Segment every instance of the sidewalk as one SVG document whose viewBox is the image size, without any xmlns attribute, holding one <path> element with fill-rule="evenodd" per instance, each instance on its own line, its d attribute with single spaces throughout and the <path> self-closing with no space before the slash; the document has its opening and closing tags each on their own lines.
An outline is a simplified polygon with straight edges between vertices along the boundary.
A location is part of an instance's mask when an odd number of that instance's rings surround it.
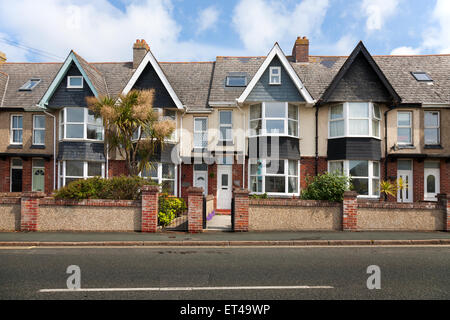
<svg viewBox="0 0 450 320">
<path fill-rule="evenodd" d="M 100 233 L 84 232 L 0 232 L 0 246 L 273 246 L 277 245 L 290 246 L 311 246 L 318 245 L 322 246 L 337 245 L 450 245 L 450 232 L 444 232 L 324 232 L 246 232 L 242 233 L 226 232 L 208 232 L 193 234 L 182 232 L 165 232 L 151 233 L 129 232 L 104 232 Z"/>
</svg>

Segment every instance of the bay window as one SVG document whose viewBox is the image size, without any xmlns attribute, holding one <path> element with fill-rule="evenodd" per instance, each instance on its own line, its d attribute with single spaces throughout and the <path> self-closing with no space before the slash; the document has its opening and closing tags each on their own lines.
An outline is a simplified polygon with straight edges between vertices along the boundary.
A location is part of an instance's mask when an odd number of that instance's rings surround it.
<svg viewBox="0 0 450 320">
<path fill-rule="evenodd" d="M 328 161 L 328 172 L 340 174 L 351 177 L 351 182 L 353 186 L 353 190 L 357 192 L 359 196 L 366 197 L 377 197 L 381 194 L 379 193 L 380 179 L 380 165 L 378 161 L 358 160 L 342 160 L 338 161 Z"/>
<path fill-rule="evenodd" d="M 60 127 L 59 134 L 60 140 L 67 139 L 67 140 L 74 139 L 94 140 L 101 141 L 103 140 L 103 126 L 101 117 L 95 119 L 94 113 L 90 110 L 86 108 L 74 107 L 68 107 L 61 110 L 59 119 L 60 123 Z"/>
<path fill-rule="evenodd" d="M 249 120 L 250 136 L 267 135 L 280 135 L 298 137 L 298 106 L 296 105 L 285 102 L 264 102 L 250 106 L 250 118 Z"/>
<path fill-rule="evenodd" d="M 379 105 L 368 102 L 348 102 L 341 104 L 331 106 L 329 112 L 329 138 L 352 137 L 369 137 L 380 138 L 380 133 L 381 111 Z"/>
<path fill-rule="evenodd" d="M 176 195 L 176 165 L 169 163 L 155 163 L 151 166 L 143 170 L 140 175 L 145 178 L 150 179 L 161 185 L 161 192 L 166 193 L 173 195 Z"/>
<path fill-rule="evenodd" d="M 61 187 L 66 185 L 73 181 L 90 178 L 95 176 L 104 177 L 104 171 L 105 171 L 103 162 L 96 162 L 73 160 L 68 160 L 64 161 L 59 161 L 59 186 Z"/>
<path fill-rule="evenodd" d="M 249 165 L 250 179 L 249 184 L 252 193 L 285 194 L 294 195 L 299 195 L 299 187 L 298 183 L 299 179 L 299 160 L 270 160 L 266 159 L 258 160 L 255 159 L 250 161 Z"/>
</svg>

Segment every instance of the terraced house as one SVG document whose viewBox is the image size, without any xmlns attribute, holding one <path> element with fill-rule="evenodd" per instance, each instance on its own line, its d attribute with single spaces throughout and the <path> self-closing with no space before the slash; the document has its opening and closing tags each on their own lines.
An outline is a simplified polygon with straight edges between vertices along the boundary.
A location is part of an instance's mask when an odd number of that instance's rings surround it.
<svg viewBox="0 0 450 320">
<path fill-rule="evenodd" d="M 0 190 L 4 192 L 39 191 L 49 192 L 74 180 L 95 176 L 109 177 L 127 173 L 124 160 L 117 154 L 109 153 L 104 145 L 104 132 L 101 119 L 96 119 L 86 105 L 86 96 L 116 96 L 134 89 L 156 89 L 154 105 L 162 116 L 175 120 L 177 131 L 156 156 L 154 169 L 140 174 L 156 181 L 174 195 L 185 197 L 188 186 L 203 186 L 204 193 L 214 195 L 217 213 L 230 210 L 233 187 L 247 188 L 253 194 L 267 194 L 274 197 L 298 197 L 306 184 L 306 177 L 327 171 L 338 171 L 353 177 L 354 186 L 360 197 L 379 199 L 379 181 L 402 178 L 409 184 L 393 201 L 436 201 L 436 193 L 450 193 L 450 76 L 450 55 L 372 56 L 361 41 L 348 56 L 309 56 L 309 39 L 300 37 L 295 40 L 291 55 L 286 55 L 276 43 L 266 56 L 252 57 L 218 57 L 212 62 L 158 62 L 144 40 L 137 40 L 132 49 L 133 62 L 88 62 L 72 50 L 63 63 L 3 63 L 0 67 L 0 131 L 3 138 L 0 142 Z"/>
</svg>

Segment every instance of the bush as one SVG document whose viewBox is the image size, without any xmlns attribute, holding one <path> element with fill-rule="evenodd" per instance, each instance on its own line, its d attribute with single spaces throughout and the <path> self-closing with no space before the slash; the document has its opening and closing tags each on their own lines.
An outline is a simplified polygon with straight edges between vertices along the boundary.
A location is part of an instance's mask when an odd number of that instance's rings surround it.
<svg viewBox="0 0 450 320">
<path fill-rule="evenodd" d="M 326 173 L 324 174 L 320 174 L 312 178 L 308 176 L 306 179 L 307 183 L 307 187 L 303 190 L 302 190 L 300 198 L 307 200 L 326 200 L 336 202 L 342 202 L 344 192 L 349 189 L 350 183 L 350 178 L 332 173 Z"/>
<path fill-rule="evenodd" d="M 145 179 L 140 177 L 134 177 L 121 176 L 108 179 L 97 177 L 74 181 L 56 191 L 54 197 L 57 199 L 73 199 L 77 200 L 88 199 L 105 199 L 128 200 L 137 200 L 141 198 L 141 187 L 144 185 L 156 185 L 154 181 Z"/>
<path fill-rule="evenodd" d="M 167 194 L 162 192 L 159 197 L 159 204 L 158 223 L 159 225 L 166 226 L 170 224 L 176 217 L 180 215 L 187 210 L 187 207 L 184 200 L 182 198 L 178 198 Z"/>
<path fill-rule="evenodd" d="M 265 194 L 253 194 L 248 197 L 251 199 L 268 199 L 268 197 L 267 193 L 263 193 Z"/>
</svg>

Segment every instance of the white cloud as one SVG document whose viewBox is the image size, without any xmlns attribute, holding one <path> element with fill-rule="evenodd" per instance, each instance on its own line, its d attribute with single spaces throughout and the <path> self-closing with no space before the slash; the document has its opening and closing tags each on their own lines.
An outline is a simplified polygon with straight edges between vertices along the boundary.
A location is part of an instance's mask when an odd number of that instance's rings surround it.
<svg viewBox="0 0 450 320">
<path fill-rule="evenodd" d="M 401 47 L 395 48 L 395 49 L 391 51 L 391 55 L 414 55 L 422 53 L 420 48 L 415 48 L 408 46 L 403 46 Z"/>
<path fill-rule="evenodd" d="M 0 30 L 22 44 L 50 52 L 61 57 L 66 57 L 71 48 L 89 61 L 130 61 L 132 57 L 132 46 L 136 39 L 145 39 L 156 56 L 164 60 L 209 60 L 219 54 L 227 54 L 238 53 L 229 48 L 222 48 L 180 39 L 181 26 L 174 20 L 172 3 L 168 0 L 146 0 L 137 2 L 123 1 L 126 7 L 124 11 L 119 10 L 106 0 L 89 1 L 65 0 L 47 0 L 37 1 L 33 0 L 13 1 L 0 0 Z M 20 61 L 35 60 L 39 61 L 56 60 L 38 56 L 33 56 L 28 53 L 24 56 L 17 48 L 6 46 L 0 41 L 0 50 L 5 51 L 9 61 Z"/>
<path fill-rule="evenodd" d="M 214 29 L 219 17 L 219 11 L 216 7 L 212 6 L 210 6 L 200 11 L 197 19 L 198 27 L 198 33 L 200 33 L 209 29 Z"/>
<path fill-rule="evenodd" d="M 366 28 L 370 33 L 370 31 L 381 30 L 385 22 L 395 14 L 398 6 L 399 0 L 365 0 L 361 3 L 361 7 L 363 14 L 367 17 L 366 24 Z"/>
<path fill-rule="evenodd" d="M 253 53 L 261 54 L 261 52 L 266 53 L 277 40 L 280 43 L 287 42 L 291 47 L 297 36 L 310 36 L 320 33 L 320 29 L 328 7 L 328 0 L 304 0 L 295 6 L 293 10 L 288 8 L 280 1 L 276 1 L 270 2 L 266 0 L 241 0 L 235 8 L 233 14 L 232 24 L 247 50 Z"/>
</svg>

